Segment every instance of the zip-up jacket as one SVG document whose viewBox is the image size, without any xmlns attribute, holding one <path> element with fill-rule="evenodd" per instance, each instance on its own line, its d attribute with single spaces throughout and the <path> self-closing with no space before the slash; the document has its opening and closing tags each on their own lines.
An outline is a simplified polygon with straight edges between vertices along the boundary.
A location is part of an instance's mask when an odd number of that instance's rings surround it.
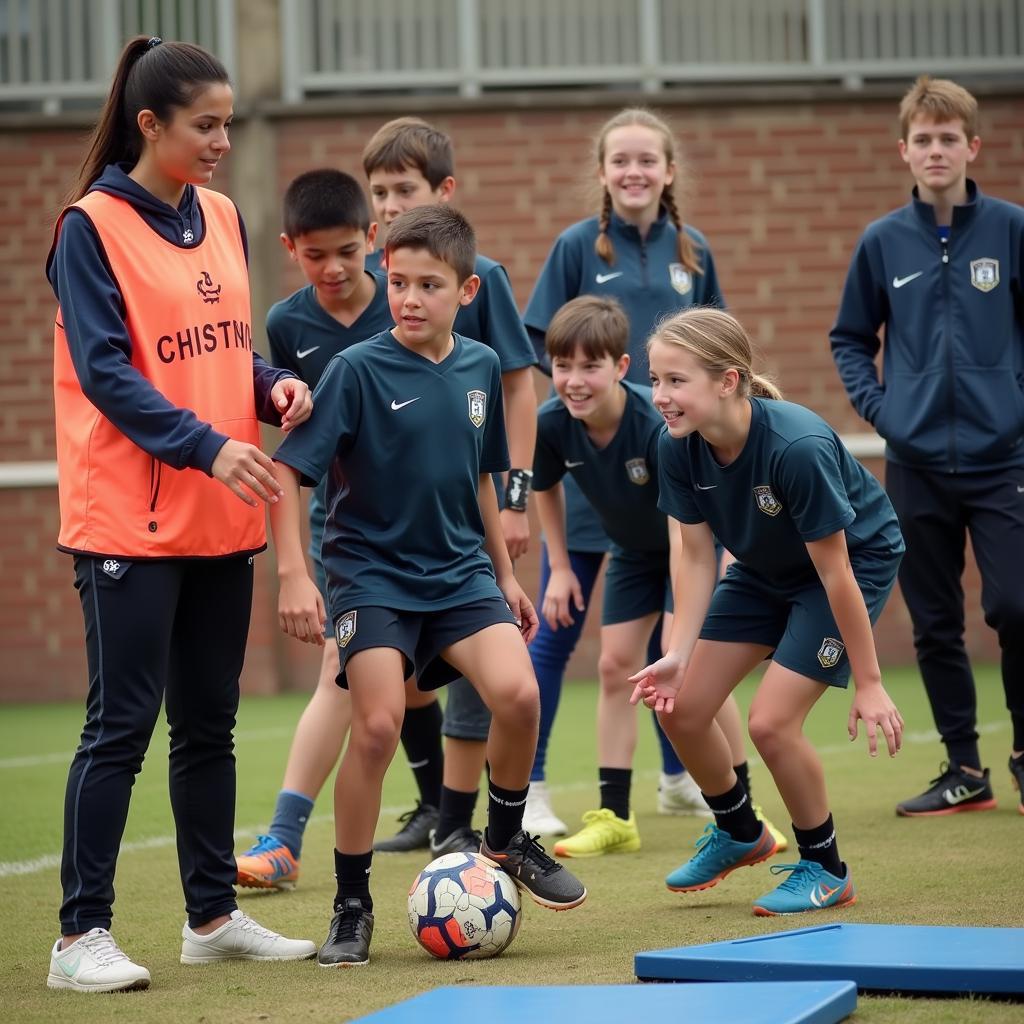
<svg viewBox="0 0 1024 1024">
<path fill-rule="evenodd" d="M 212 461 L 228 436 L 258 444 L 257 387 L 265 413 L 271 409 L 269 392 L 276 380 L 289 376 L 255 361 L 251 348 L 251 319 L 243 233 L 237 212 L 229 199 L 205 190 L 192 190 L 176 212 L 124 177 L 132 191 L 140 191 L 144 202 L 102 187 L 93 190 L 59 219 L 48 269 L 61 304 L 55 324 L 55 396 L 61 501 L 60 547 L 69 551 L 125 557 L 217 557 L 262 549 L 265 543 L 262 509 L 252 510 L 208 474 Z M 84 282 L 91 253 L 101 272 Z M 158 231 L 151 222 L 154 212 L 161 222 Z M 185 226 L 184 210 L 195 227 Z M 177 220 L 169 239 L 169 221 Z"/>
<path fill-rule="evenodd" d="M 830 339 L 838 371 L 854 408 L 886 440 L 886 457 L 893 462 L 948 473 L 986 471 L 1024 464 L 1024 208 L 982 194 L 973 181 L 968 181 L 968 203 L 955 207 L 946 242 L 941 241 L 933 207 L 919 200 L 916 188 L 911 202 L 868 226 L 855 251 Z M 883 347 L 881 383 L 874 358 Z M 876 332 L 884 325 L 884 346 Z"/>
</svg>

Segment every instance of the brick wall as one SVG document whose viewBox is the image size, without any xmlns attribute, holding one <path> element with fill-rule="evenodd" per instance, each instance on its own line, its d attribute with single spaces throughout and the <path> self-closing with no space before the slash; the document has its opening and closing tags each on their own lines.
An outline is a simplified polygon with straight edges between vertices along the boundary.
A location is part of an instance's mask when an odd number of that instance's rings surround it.
<svg viewBox="0 0 1024 1024">
<path fill-rule="evenodd" d="M 790 399 L 807 404 L 843 431 L 864 430 L 845 398 L 829 355 L 827 336 L 852 247 L 865 223 L 905 201 L 909 179 L 895 148 L 894 102 L 862 100 L 664 107 L 673 117 L 691 184 L 686 217 L 709 237 L 729 305 L 747 324 Z M 458 161 L 457 201 L 477 227 L 481 249 L 507 266 L 522 305 L 552 240 L 566 225 L 593 212 L 586 195 L 593 173 L 589 139 L 615 107 L 568 110 L 425 111 L 426 116 L 454 136 Z M 82 128 L 4 131 L 0 184 L 0 412 L 7 462 L 52 458 L 52 406 L 49 388 L 53 301 L 42 272 L 54 212 L 79 159 Z M 50 698 L 82 692 L 84 676 L 80 616 L 67 557 L 55 554 L 56 498 L 53 488 L 0 491 L 0 631 L 5 656 L 0 671 L 0 699 Z M 276 183 L 268 179 L 265 201 L 272 206 L 295 173 L 328 164 L 360 174 L 359 153 L 368 135 L 391 114 L 298 116 L 293 112 L 272 119 L 277 145 Z M 315 657 L 276 636 L 271 557 L 261 558 L 245 684 L 249 691 L 313 685 Z M 1024 203 L 1024 104 L 1016 97 L 988 97 L 982 102 L 981 134 L 984 144 L 973 172 L 987 192 Z M 907 613 L 897 596 L 877 629 L 881 658 L 890 663 L 912 661 Z M 995 657 L 992 637 L 981 621 L 974 564 L 967 571 L 970 650 L 982 658 Z M 278 268 L 277 298 L 301 283 L 282 255 L 264 256 Z M 596 652 L 592 628 L 571 669 L 592 677 Z M 533 556 L 521 570 L 532 592 L 536 570 Z"/>
</svg>

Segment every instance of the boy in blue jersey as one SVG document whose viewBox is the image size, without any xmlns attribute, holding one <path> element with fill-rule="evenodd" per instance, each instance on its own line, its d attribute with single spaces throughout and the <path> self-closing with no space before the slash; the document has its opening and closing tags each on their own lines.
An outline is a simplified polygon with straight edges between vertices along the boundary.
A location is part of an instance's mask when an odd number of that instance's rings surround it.
<svg viewBox="0 0 1024 1024">
<path fill-rule="evenodd" d="M 414 673 L 421 689 L 437 688 L 464 674 L 480 692 L 493 717 L 487 749 L 491 770 L 487 829 L 479 851 L 484 858 L 507 871 L 536 902 L 554 909 L 569 909 L 584 901 L 587 891 L 520 827 L 539 720 L 537 688 L 525 645 L 537 628 L 536 612 L 515 579 L 501 529 L 491 473 L 508 469 L 498 358 L 488 349 L 451 332 L 457 309 L 473 300 L 477 287 L 473 231 L 461 215 L 445 206 L 414 209 L 392 224 L 385 252 L 394 329 L 338 354 L 321 379 L 308 429 L 287 440 L 274 455 L 283 494 L 272 516 L 281 583 L 279 610 L 284 631 L 305 642 L 323 643 L 324 603 L 306 572 L 299 532 L 298 487 L 318 480 L 328 471 L 328 515 L 322 551 L 328 582 L 327 604 L 340 659 L 339 684 L 350 689 L 353 727 L 335 786 L 337 896 L 330 931 L 317 959 L 323 967 L 367 964 L 373 921 L 369 874 L 383 777 L 397 746 L 406 704 L 404 680 Z"/>
<path fill-rule="evenodd" d="M 373 245 L 377 230 L 361 187 L 352 176 L 331 168 L 302 173 L 289 185 L 284 197 L 282 242 L 290 258 L 298 264 L 308 283 L 269 309 L 266 324 L 272 364 L 292 371 L 314 389 L 333 355 L 393 326 L 384 276 L 363 270 L 367 252 Z M 256 843 L 236 860 L 239 886 L 282 889 L 292 888 L 298 879 L 303 835 L 317 795 L 338 760 L 351 715 L 348 693 L 335 685 L 338 669 L 337 645 L 325 646 L 317 686 L 297 726 L 268 834 L 259 836 Z M 320 553 L 324 526 L 326 480 L 321 480 L 313 491 L 309 503 L 310 549 L 318 590 L 326 594 L 326 580 Z"/>
<path fill-rule="evenodd" d="M 759 863 L 775 853 L 775 841 L 755 815 L 746 791 L 730 765 L 730 748 L 714 718 L 725 699 L 748 673 L 770 657 L 749 711 L 749 731 L 789 810 L 800 855 L 799 863 L 773 866 L 772 873 L 790 872 L 782 884 L 753 903 L 755 915 L 789 914 L 851 904 L 856 899 L 851 872 L 840 859 L 821 761 L 802 728 L 810 711 L 831 686 L 845 687 L 852 671 L 856 690 L 847 722 L 851 740 L 863 720 L 872 757 L 877 753 L 880 731 L 892 756 L 900 749 L 904 721 L 883 687 L 871 629 L 893 586 L 903 546 L 896 515 L 879 483 L 846 450 L 831 427 L 811 411 L 783 401 L 774 385 L 753 373 L 750 340 L 736 320 L 720 310 L 692 309 L 661 323 L 648 346 L 654 401 L 668 428 L 659 441 L 660 504 L 680 536 L 680 563 L 675 573 L 673 626 L 666 656 L 631 677 L 637 686 L 631 699 L 653 706 L 674 745 L 701 788 L 716 818 L 697 842 L 697 854 L 666 877 L 670 891 L 689 892 L 710 888 L 739 867 Z M 717 586 L 716 536 L 737 559 Z"/>
<path fill-rule="evenodd" d="M 403 746 L 421 795 L 417 807 L 403 816 L 400 832 L 375 844 L 377 852 L 397 852 L 430 847 L 436 855 L 478 848 L 480 835 L 471 826 L 484 761 L 490 719 L 486 708 L 467 681 L 459 680 L 449 687 L 443 721 L 445 744 L 442 780 L 442 716 L 434 694 L 411 688 L 402 737 Z M 480 282 L 474 301 L 458 309 L 454 332 L 488 345 L 499 356 L 508 444 L 512 466 L 507 487 L 497 478 L 502 530 L 512 561 L 526 553 L 530 530 L 526 512 L 535 437 L 537 405 L 531 370 L 536 358 L 520 318 L 505 268 L 478 253 L 473 269 Z M 450 137 L 417 117 L 404 117 L 387 122 L 370 138 L 362 154 L 376 219 L 385 232 L 397 216 L 422 205 L 450 202 L 456 186 L 453 149 Z M 375 253 L 368 258 L 368 266 L 379 270 L 382 259 Z"/>
<path fill-rule="evenodd" d="M 1024 208 L 984 195 L 966 173 L 979 150 L 977 100 L 954 81 L 918 78 L 901 103 L 899 151 L 916 182 L 911 203 L 868 226 L 854 253 L 831 340 L 833 355 L 852 404 L 886 441 L 886 488 L 899 517 L 908 547 L 898 578 L 912 620 L 918 665 L 948 758 L 926 790 L 897 804 L 897 815 L 913 817 L 992 809 L 997 807 L 987 768 L 983 768 L 978 743 L 975 684 L 964 642 L 964 596 L 961 583 L 967 531 L 981 575 L 984 619 L 998 634 L 1004 690 L 1013 730 L 1009 769 L 1024 813 L 1024 542 Z M 875 362 L 881 325 L 885 327 L 881 383 Z"/>
<path fill-rule="evenodd" d="M 602 617 L 597 728 L 600 809 L 585 812 L 581 831 L 556 843 L 553 852 L 562 857 L 585 857 L 640 850 L 640 835 L 630 804 L 633 758 L 637 739 L 636 716 L 622 714 L 622 706 L 632 689 L 626 678 L 642 665 L 642 652 L 663 611 L 670 611 L 669 538 L 665 516 L 657 508 L 656 453 L 663 422 L 651 403 L 649 389 L 624 381 L 629 365 L 629 322 L 616 299 L 582 296 L 567 303 L 551 320 L 545 341 L 555 395 L 539 409 L 533 488 L 552 570 L 543 594 L 541 612 L 552 630 L 568 627 L 584 606 L 582 587 L 572 568 L 567 544 L 563 478 L 570 475 L 595 509 L 612 544 L 606 576 Z M 553 718 L 553 708 L 543 712 Z"/>
</svg>

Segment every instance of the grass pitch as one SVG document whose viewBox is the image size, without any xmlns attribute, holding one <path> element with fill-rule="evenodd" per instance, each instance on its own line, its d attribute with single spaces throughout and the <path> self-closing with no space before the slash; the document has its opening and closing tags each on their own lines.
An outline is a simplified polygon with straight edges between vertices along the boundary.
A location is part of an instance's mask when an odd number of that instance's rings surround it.
<svg viewBox="0 0 1024 1024">
<path fill-rule="evenodd" d="M 49 950 L 57 936 L 61 812 L 67 767 L 83 719 L 80 705 L 6 706 L 0 716 L 0 773 L 4 828 L 0 833 L 0 989 L 5 993 L 4 1019 L 19 1022 L 71 1020 L 153 1022 L 341 1021 L 357 1017 L 439 985 L 619 984 L 632 982 L 632 956 L 638 950 L 720 940 L 811 924 L 811 919 L 759 919 L 751 916 L 750 901 L 775 884 L 766 864 L 738 872 L 704 894 L 669 894 L 663 876 L 688 857 L 705 820 L 656 815 L 657 748 L 649 722 L 641 723 L 633 796 L 644 847 L 640 853 L 572 862 L 590 892 L 584 907 L 557 916 L 530 903 L 519 937 L 506 953 L 494 960 L 442 964 L 424 954 L 407 933 L 405 894 L 428 854 L 377 855 L 373 873 L 376 926 L 370 966 L 358 971 L 322 970 L 313 963 L 182 967 L 178 962 L 183 911 L 166 785 L 166 737 L 160 729 L 135 790 L 117 875 L 114 935 L 133 958 L 151 968 L 154 983 L 148 992 L 113 995 L 56 994 L 45 989 Z M 851 745 L 844 732 L 849 696 L 833 692 L 820 702 L 808 727 L 823 756 L 842 855 L 852 868 L 860 899 L 854 907 L 813 918 L 867 923 L 1022 926 L 1021 850 L 1024 825 L 1005 765 L 1012 737 L 996 670 L 977 671 L 983 758 L 991 766 L 999 810 L 930 820 L 897 819 L 894 803 L 921 790 L 936 773 L 942 755 L 916 670 L 889 670 L 885 683 L 907 719 L 908 739 L 899 757 L 869 759 L 863 738 Z M 294 726 L 307 698 L 293 695 L 243 700 L 237 730 L 239 850 L 269 821 Z M 299 887 L 291 894 L 240 892 L 240 905 L 262 923 L 291 936 L 324 940 L 334 893 L 330 793 L 319 802 L 307 832 Z M 593 684 L 568 684 L 550 745 L 548 776 L 556 809 L 571 824 L 597 803 Z M 944 1000 L 861 997 L 855 1021 L 916 1024 L 1021 1022 L 1022 1005 L 974 999 Z M 412 805 L 413 783 L 400 755 L 386 782 L 379 835 L 394 832 L 397 814 Z M 788 834 L 788 819 L 765 768 L 753 762 L 754 797 Z M 742 706 L 748 705 L 755 683 L 748 680 L 737 693 Z M 797 859 L 784 853 L 773 864 Z"/>
</svg>

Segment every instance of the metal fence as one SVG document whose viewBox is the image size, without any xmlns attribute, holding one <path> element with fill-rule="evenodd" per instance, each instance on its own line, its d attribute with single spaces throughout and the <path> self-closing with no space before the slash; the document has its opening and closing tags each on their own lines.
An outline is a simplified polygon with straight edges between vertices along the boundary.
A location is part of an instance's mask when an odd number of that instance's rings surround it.
<svg viewBox="0 0 1024 1024">
<path fill-rule="evenodd" d="M 235 5 L 233 0 L 0 0 L 0 106 L 40 102 L 46 112 L 55 112 L 70 103 L 94 105 L 106 95 L 120 49 L 128 38 L 141 34 L 195 42 L 218 54 L 231 73 L 235 65 Z"/>
<path fill-rule="evenodd" d="M 1024 0 L 275 0 L 279 4 L 283 99 L 294 102 L 329 93 L 416 91 L 476 95 L 485 90 L 570 86 L 641 88 L 650 92 L 685 82 L 840 80 L 855 85 L 868 78 L 904 78 L 921 71 L 952 74 L 1024 73 Z M 51 113 L 68 104 L 95 104 L 104 94 L 124 39 L 138 33 L 195 41 L 215 52 L 235 72 L 237 20 L 244 16 L 246 0 L 0 0 L 0 107 L 40 103 Z"/>
<path fill-rule="evenodd" d="M 1024 73 L 1024 0 L 281 0 L 285 100 L 340 91 L 446 90 L 472 96 L 489 89 L 579 85 L 640 87 L 651 93 L 673 83 L 723 81 L 843 80 L 855 85 L 867 78 L 905 77 L 923 71 L 946 73 Z"/>
</svg>

